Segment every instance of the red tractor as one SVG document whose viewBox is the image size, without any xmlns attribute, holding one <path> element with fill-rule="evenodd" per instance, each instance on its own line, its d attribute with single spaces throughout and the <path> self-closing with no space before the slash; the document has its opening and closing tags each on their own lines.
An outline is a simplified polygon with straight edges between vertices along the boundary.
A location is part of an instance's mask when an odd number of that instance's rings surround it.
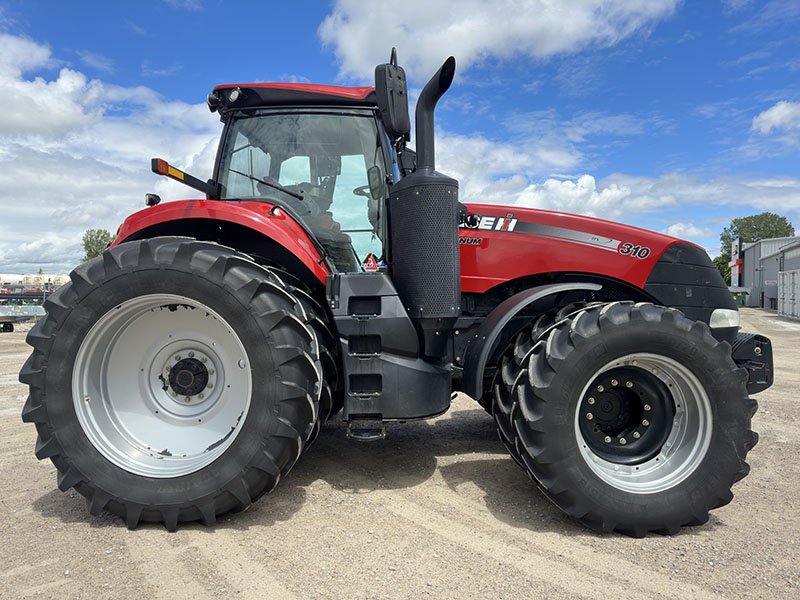
<svg viewBox="0 0 800 600">
<path fill-rule="evenodd" d="M 731 486 L 749 472 L 745 456 L 758 440 L 750 425 L 757 403 L 748 397 L 772 384 L 772 350 L 767 337 L 739 332 L 739 315 L 728 289 L 706 253 L 694 244 L 621 224 L 567 214 L 493 205 L 461 204 L 457 181 L 435 171 L 433 111 L 452 81 L 456 63 L 451 56 L 423 89 L 416 106 L 416 152 L 411 150 L 406 81 L 393 53 L 391 62 L 377 67 L 374 89 L 282 83 L 220 85 L 207 98 L 225 125 L 212 178 L 203 182 L 155 158 L 152 170 L 198 189 L 206 198 L 161 204 L 150 194 L 145 209 L 127 217 L 107 251 L 73 270 L 70 281 L 46 300 L 47 315 L 27 336 L 33 350 L 19 377 L 31 389 L 21 417 L 37 428 L 36 457 L 54 462 L 61 491 L 74 488 L 86 498 L 92 515 L 105 510 L 123 517 L 131 529 L 141 522 L 162 522 L 170 531 L 186 520 L 212 524 L 220 514 L 245 509 L 286 475 L 328 419 L 340 411 L 352 440 L 383 439 L 387 424 L 434 417 L 448 410 L 454 390 L 475 398 L 495 419 L 501 442 L 552 503 L 593 529 L 639 536 L 706 522 L 710 510 L 732 500 Z"/>
</svg>

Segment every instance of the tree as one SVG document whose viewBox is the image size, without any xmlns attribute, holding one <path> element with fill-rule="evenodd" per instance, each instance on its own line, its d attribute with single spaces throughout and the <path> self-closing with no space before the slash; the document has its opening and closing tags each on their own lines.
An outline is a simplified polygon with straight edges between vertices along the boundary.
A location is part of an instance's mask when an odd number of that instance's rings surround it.
<svg viewBox="0 0 800 600">
<path fill-rule="evenodd" d="M 727 284 L 730 284 L 730 269 L 728 265 L 731 259 L 731 249 L 732 243 L 737 237 L 741 237 L 744 241 L 751 242 L 777 237 L 789 237 L 795 235 L 794 227 L 785 217 L 769 212 L 764 212 L 759 214 L 745 217 L 736 218 L 731 221 L 730 225 L 724 228 L 720 235 L 720 256 L 714 259 L 715 264 L 725 279 Z"/>
<path fill-rule="evenodd" d="M 111 233 L 104 229 L 89 229 L 84 232 L 82 240 L 85 252 L 84 262 L 100 255 L 111 241 L 113 237 Z"/>
</svg>

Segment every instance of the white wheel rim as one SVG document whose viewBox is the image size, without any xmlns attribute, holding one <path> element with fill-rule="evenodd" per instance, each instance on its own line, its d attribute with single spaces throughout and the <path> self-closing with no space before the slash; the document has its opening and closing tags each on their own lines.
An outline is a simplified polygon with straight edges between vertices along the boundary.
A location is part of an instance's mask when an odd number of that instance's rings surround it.
<svg viewBox="0 0 800 600">
<path fill-rule="evenodd" d="M 252 386 L 250 363 L 242 342 L 227 322 L 217 313 L 198 301 L 180 295 L 158 294 L 141 296 L 122 303 L 102 316 L 91 329 L 78 350 L 73 370 L 73 402 L 81 427 L 93 446 L 114 465 L 134 474 L 159 478 L 179 477 L 201 470 L 218 458 L 228 449 L 242 429 L 250 405 Z"/>
<path fill-rule="evenodd" d="M 575 433 L 581 456 L 593 472 L 606 483 L 623 491 L 640 494 L 657 493 L 674 487 L 693 473 L 705 457 L 712 437 L 712 408 L 704 387 L 688 367 L 668 357 L 647 353 L 633 353 L 610 362 L 593 374 L 582 391 L 580 398 L 584 397 L 597 378 L 604 373 L 618 367 L 637 367 L 652 373 L 666 385 L 671 393 L 675 408 L 675 413 L 667 439 L 656 456 L 640 464 L 619 464 L 606 460 L 592 452 L 580 431 L 579 420 L 582 416 L 579 399 L 574 421 Z"/>
</svg>

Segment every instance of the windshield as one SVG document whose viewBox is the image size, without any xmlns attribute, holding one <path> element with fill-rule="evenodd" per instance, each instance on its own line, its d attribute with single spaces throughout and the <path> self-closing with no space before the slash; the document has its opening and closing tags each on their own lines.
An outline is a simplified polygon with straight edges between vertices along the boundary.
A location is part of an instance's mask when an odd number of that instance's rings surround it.
<svg viewBox="0 0 800 600">
<path fill-rule="evenodd" d="M 382 227 L 383 185 L 378 198 L 373 197 L 368 186 L 368 171 L 374 181 L 385 182 L 383 156 L 377 125 L 369 110 L 340 112 L 272 110 L 259 112 L 252 116 L 236 117 L 228 128 L 218 172 L 222 199 L 263 200 L 287 207 L 314 233 L 340 271 L 359 271 L 371 253 L 379 263 L 382 256 Z"/>
</svg>

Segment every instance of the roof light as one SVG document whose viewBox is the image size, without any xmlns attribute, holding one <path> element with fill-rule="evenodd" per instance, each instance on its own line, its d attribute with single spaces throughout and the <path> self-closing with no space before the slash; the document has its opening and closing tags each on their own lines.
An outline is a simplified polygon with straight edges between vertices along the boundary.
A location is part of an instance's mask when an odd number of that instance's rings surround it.
<svg viewBox="0 0 800 600">
<path fill-rule="evenodd" d="M 229 102 L 233 103 L 237 101 L 241 95 L 241 89 L 239 88 L 235 88 L 229 92 L 228 96 Z"/>
</svg>

